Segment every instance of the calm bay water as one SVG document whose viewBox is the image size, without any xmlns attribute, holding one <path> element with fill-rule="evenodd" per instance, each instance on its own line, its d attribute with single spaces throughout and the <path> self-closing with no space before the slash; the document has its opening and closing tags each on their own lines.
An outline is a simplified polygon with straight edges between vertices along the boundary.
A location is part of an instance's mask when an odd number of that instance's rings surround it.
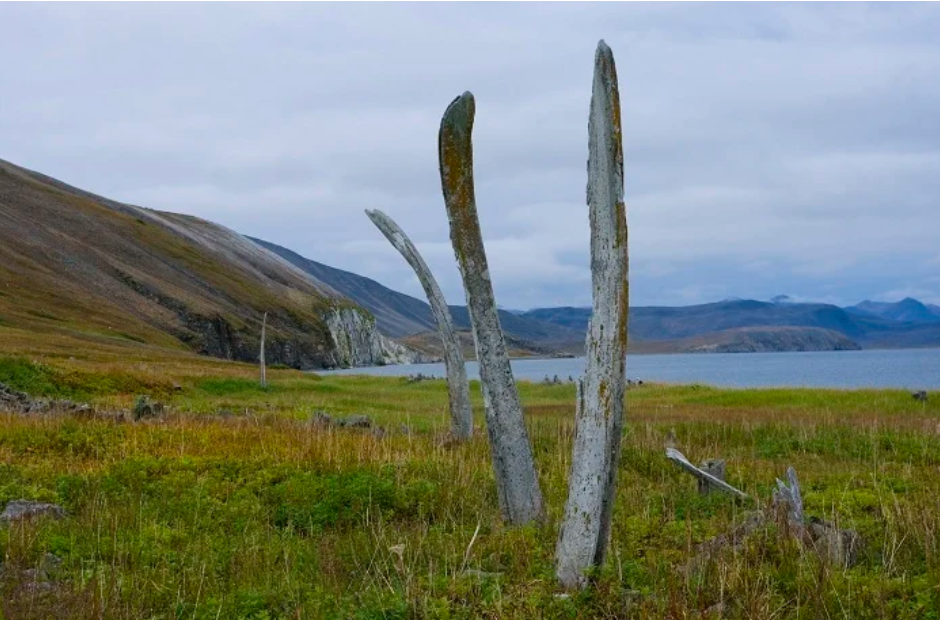
<svg viewBox="0 0 940 620">
<path fill-rule="evenodd" d="M 799 387 L 940 389 L 940 349 L 908 349 L 825 352 L 629 355 L 627 363 L 627 376 L 645 381 L 684 384 L 698 383 L 725 387 Z M 562 380 L 581 375 L 584 365 L 584 358 L 566 359 L 528 359 L 512 360 L 515 379 L 537 381 L 557 375 Z M 362 374 L 392 376 L 405 376 L 418 373 L 444 377 L 443 364 L 417 364 L 348 369 L 328 372 L 323 374 Z M 467 371 L 471 379 L 479 378 L 477 362 L 467 362 Z"/>
</svg>

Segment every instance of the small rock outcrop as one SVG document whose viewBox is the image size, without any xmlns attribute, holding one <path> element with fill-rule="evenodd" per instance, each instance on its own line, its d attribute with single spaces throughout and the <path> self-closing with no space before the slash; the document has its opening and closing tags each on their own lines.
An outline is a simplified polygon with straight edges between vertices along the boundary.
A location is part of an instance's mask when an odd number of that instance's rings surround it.
<svg viewBox="0 0 940 620">
<path fill-rule="evenodd" d="M 164 413 L 164 404 L 152 401 L 148 396 L 139 396 L 135 403 L 132 413 L 134 421 L 148 418 L 158 417 Z"/>
<path fill-rule="evenodd" d="M 10 523 L 21 520 L 47 516 L 58 519 L 64 517 L 66 513 L 62 507 L 55 504 L 26 500 L 13 500 L 8 503 L 2 513 L 0 513 L 0 523 Z"/>
<path fill-rule="evenodd" d="M 93 412 L 92 406 L 82 403 L 77 403 L 70 400 L 61 400 L 34 398 L 25 393 L 14 390 L 0 382 L 0 411 L 10 411 L 23 414 L 60 413 L 88 413 Z"/>
<path fill-rule="evenodd" d="M 382 335 L 376 328 L 374 317 L 357 308 L 351 306 L 334 308 L 326 315 L 325 320 L 335 346 L 334 355 L 334 365 L 345 368 L 352 367 L 415 363 L 423 360 L 421 355 Z"/>
</svg>

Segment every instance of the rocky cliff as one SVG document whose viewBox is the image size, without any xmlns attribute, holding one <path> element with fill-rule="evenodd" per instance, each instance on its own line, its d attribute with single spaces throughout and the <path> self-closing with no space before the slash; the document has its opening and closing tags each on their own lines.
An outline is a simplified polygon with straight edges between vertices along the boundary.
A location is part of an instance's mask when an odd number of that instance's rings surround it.
<svg viewBox="0 0 940 620">
<path fill-rule="evenodd" d="M 430 361 L 429 356 L 425 356 L 386 337 L 377 331 L 375 318 L 367 312 L 351 306 L 333 308 L 326 316 L 326 321 L 334 346 L 333 365 L 345 368 L 351 367 L 414 363 Z"/>
</svg>

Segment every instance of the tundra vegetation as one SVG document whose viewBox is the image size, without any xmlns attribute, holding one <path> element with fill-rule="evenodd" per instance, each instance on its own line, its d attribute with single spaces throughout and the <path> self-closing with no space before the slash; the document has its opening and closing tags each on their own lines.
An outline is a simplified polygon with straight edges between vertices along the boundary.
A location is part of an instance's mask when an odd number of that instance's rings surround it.
<svg viewBox="0 0 940 620">
<path fill-rule="evenodd" d="M 136 357 L 89 349 L 80 360 L 51 352 L 34 361 L 17 352 L 0 358 L 0 383 L 34 395 L 92 403 L 100 416 L 0 414 L 0 506 L 19 498 L 57 503 L 68 516 L 0 525 L 0 603 L 6 618 L 708 618 L 932 618 L 940 606 L 940 398 L 918 403 L 905 391 L 735 390 L 645 384 L 629 390 L 630 420 L 624 435 L 607 561 L 593 572 L 593 587 L 560 597 L 553 553 L 565 503 L 574 429 L 575 385 L 517 384 L 548 516 L 545 526 L 508 527 L 500 512 L 487 439 L 481 434 L 458 445 L 445 440 L 450 427 L 446 382 L 391 378 L 318 376 L 270 367 L 267 391 L 259 386 L 256 366 L 161 352 Z M 727 548 L 694 567 L 699 545 L 733 529 L 770 496 L 789 465 L 799 471 L 805 511 L 858 531 L 866 541 L 853 568 L 829 565 L 772 524 L 755 532 L 740 549 Z M 727 481 L 753 499 L 699 493 L 695 480 L 664 457 L 663 447 L 669 438 L 693 461 L 719 456 L 726 460 Z M 132 408 L 142 393 L 165 405 L 163 414 L 133 422 L 105 414 Z M 317 425 L 310 420 L 319 411 L 340 418 L 362 413 L 387 431 Z M 48 571 L 45 588 L 29 586 L 48 553 L 61 561 Z M 479 386 L 473 381 L 471 396 L 478 423 L 484 415 Z"/>
</svg>

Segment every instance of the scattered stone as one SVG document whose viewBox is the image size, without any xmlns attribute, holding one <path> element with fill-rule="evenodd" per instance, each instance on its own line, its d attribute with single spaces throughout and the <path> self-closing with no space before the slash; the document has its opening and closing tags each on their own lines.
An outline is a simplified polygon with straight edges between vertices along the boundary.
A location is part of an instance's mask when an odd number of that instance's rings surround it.
<svg viewBox="0 0 940 620">
<path fill-rule="evenodd" d="M 380 426 L 374 426 L 371 430 L 372 435 L 377 438 L 383 438 L 387 434 L 385 429 Z"/>
<path fill-rule="evenodd" d="M 82 403 L 76 403 L 70 400 L 50 400 L 34 398 L 25 393 L 14 390 L 0 382 L 0 411 L 10 411 L 22 414 L 68 413 L 95 413 L 89 405 Z"/>
<path fill-rule="evenodd" d="M 406 435 L 412 435 L 414 431 L 409 425 L 405 424 L 400 424 L 398 428 L 398 433 Z"/>
<path fill-rule="evenodd" d="M 171 387 L 172 390 L 175 391 L 180 392 L 178 391 L 183 391 L 183 386 L 177 383 L 173 383 Z"/>
<path fill-rule="evenodd" d="M 473 577 L 481 579 L 492 579 L 501 578 L 503 575 L 503 573 L 497 572 L 490 572 L 484 571 L 477 569 L 467 569 L 463 571 L 462 575 L 466 577 Z"/>
<path fill-rule="evenodd" d="M 0 513 L 0 523 L 4 522 L 9 523 L 25 519 L 47 516 L 58 519 L 63 517 L 67 514 L 62 507 L 55 504 L 26 500 L 13 500 L 8 503 L 2 513 Z"/>
<path fill-rule="evenodd" d="M 331 416 L 326 412 L 317 410 L 313 412 L 309 419 L 309 423 L 313 426 L 323 428 L 332 426 L 333 421 Z"/>
<path fill-rule="evenodd" d="M 434 380 L 436 377 L 429 375 L 425 375 L 421 373 L 418 373 L 414 375 L 409 375 L 406 380 L 406 383 L 418 383 L 418 382 Z"/>
<path fill-rule="evenodd" d="M 234 417 L 235 414 L 231 411 L 226 409 L 221 409 L 216 412 L 217 417 L 228 418 Z"/>
<path fill-rule="evenodd" d="M 372 425 L 371 419 L 366 415 L 356 414 L 337 420 L 336 425 L 341 427 L 352 428 L 370 428 Z"/>
<path fill-rule="evenodd" d="M 162 403 L 151 401 L 149 397 L 145 396 L 139 396 L 133 408 L 133 419 L 138 420 L 155 417 L 162 415 L 164 411 L 164 406 Z"/>
<path fill-rule="evenodd" d="M 927 392 L 923 390 L 912 393 L 912 397 L 916 400 L 920 402 L 927 402 L 928 398 Z"/>
<path fill-rule="evenodd" d="M 707 608 L 702 614 L 706 617 L 720 617 L 724 614 L 726 607 L 725 603 L 719 602 Z"/>
</svg>

